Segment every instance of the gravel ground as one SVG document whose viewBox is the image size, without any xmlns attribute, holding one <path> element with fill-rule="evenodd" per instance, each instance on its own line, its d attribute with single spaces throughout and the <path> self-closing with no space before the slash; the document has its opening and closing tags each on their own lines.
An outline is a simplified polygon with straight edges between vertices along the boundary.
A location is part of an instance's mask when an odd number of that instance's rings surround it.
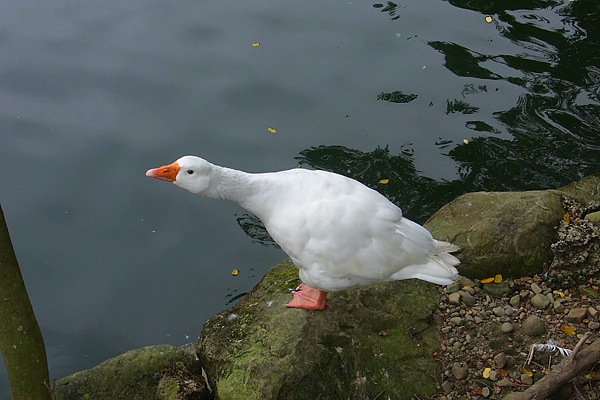
<svg viewBox="0 0 600 400">
<path fill-rule="evenodd" d="M 511 391 L 523 391 L 542 377 L 564 358 L 561 349 L 572 350 L 579 340 L 588 330 L 592 334 L 587 344 L 599 338 L 600 291 L 595 280 L 590 280 L 584 285 L 570 288 L 550 287 L 541 277 L 537 276 L 484 284 L 461 277 L 453 284 L 440 289 L 441 299 L 438 315 L 442 344 L 440 352 L 434 356 L 442 365 L 438 394 L 430 399 L 443 400 L 472 399 L 500 399 Z M 587 371 L 562 388 L 556 399 L 597 399 L 600 395 L 600 382 L 593 371 Z M 528 363 L 533 346 L 533 356 Z"/>
</svg>

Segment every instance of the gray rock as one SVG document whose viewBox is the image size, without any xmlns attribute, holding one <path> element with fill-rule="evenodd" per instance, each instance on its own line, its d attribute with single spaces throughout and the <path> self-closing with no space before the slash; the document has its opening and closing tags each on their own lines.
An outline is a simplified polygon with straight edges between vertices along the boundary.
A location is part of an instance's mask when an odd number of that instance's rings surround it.
<svg viewBox="0 0 600 400">
<path fill-rule="evenodd" d="M 491 370 L 490 373 L 489 378 L 492 382 L 496 382 L 498 379 L 498 374 L 495 370 Z"/>
<path fill-rule="evenodd" d="M 558 313 L 563 313 L 565 312 L 565 308 L 561 301 L 560 300 L 556 300 L 554 303 L 553 307 L 555 312 Z"/>
<path fill-rule="evenodd" d="M 442 390 L 446 393 L 450 393 L 453 389 L 454 388 L 454 384 L 450 381 L 443 381 L 441 385 Z"/>
<path fill-rule="evenodd" d="M 482 396 L 485 398 L 489 397 L 491 393 L 489 387 L 485 386 L 482 389 Z"/>
<path fill-rule="evenodd" d="M 536 294 L 540 294 L 542 292 L 542 288 L 536 283 L 534 281 L 531 285 L 531 290 Z"/>
<path fill-rule="evenodd" d="M 533 378 L 526 374 L 521 374 L 520 379 L 522 383 L 528 385 L 532 385 L 533 383 Z"/>
<path fill-rule="evenodd" d="M 458 326 L 462 325 L 463 321 L 461 317 L 453 317 L 448 321 L 454 325 Z"/>
<path fill-rule="evenodd" d="M 494 356 L 493 360 L 497 368 L 504 368 L 506 365 L 507 360 L 504 352 L 501 352 Z"/>
<path fill-rule="evenodd" d="M 452 292 L 449 296 L 448 294 L 448 300 L 449 304 L 454 305 L 459 305 L 460 303 L 460 294 L 457 292 L 453 293 Z"/>
<path fill-rule="evenodd" d="M 546 329 L 543 320 L 539 317 L 535 315 L 531 315 L 527 317 L 523 323 L 523 329 L 526 334 L 530 336 L 539 336 L 545 333 Z"/>
<path fill-rule="evenodd" d="M 455 363 L 452 369 L 452 373 L 457 380 L 462 380 L 466 379 L 467 375 L 467 368 L 464 364 L 460 363 Z"/>
<path fill-rule="evenodd" d="M 484 292 L 493 296 L 498 297 L 504 297 L 509 294 L 510 288 L 507 283 L 503 281 L 503 282 L 499 283 L 495 283 L 485 284 L 483 287 Z"/>
<path fill-rule="evenodd" d="M 591 330 L 598 330 L 600 327 L 600 323 L 596 321 L 590 321 L 588 324 L 588 328 Z"/>
<path fill-rule="evenodd" d="M 510 387 L 513 385 L 511 381 L 507 378 L 503 378 L 497 382 L 497 385 L 500 387 Z"/>
<path fill-rule="evenodd" d="M 492 311 L 496 316 L 500 317 L 505 315 L 505 312 L 503 308 L 501 307 L 496 307 L 492 309 Z"/>
<path fill-rule="evenodd" d="M 513 331 L 514 330 L 514 326 L 509 322 L 504 322 L 506 323 L 501 324 L 500 328 L 503 333 L 509 333 Z"/>
<path fill-rule="evenodd" d="M 474 305 L 476 302 L 476 300 L 474 296 L 473 297 L 470 293 L 463 291 L 458 292 L 460 293 L 461 300 L 466 304 L 470 306 Z"/>
<path fill-rule="evenodd" d="M 541 294 L 537 294 L 531 299 L 531 303 L 535 308 L 540 309 L 545 309 L 550 303 L 549 299 L 545 296 Z"/>
<path fill-rule="evenodd" d="M 584 319 L 587 313 L 587 308 L 574 308 L 569 311 L 569 312 L 565 318 L 566 321 L 572 323 L 581 323 L 583 319 Z"/>
<path fill-rule="evenodd" d="M 454 282 L 449 285 L 446 286 L 446 292 L 447 294 L 451 294 L 455 293 L 459 291 L 461 287 L 461 284 L 457 282 Z"/>
<path fill-rule="evenodd" d="M 520 307 L 520 297 L 519 295 L 515 295 L 510 298 L 509 302 L 511 305 L 513 307 L 517 309 Z"/>
</svg>

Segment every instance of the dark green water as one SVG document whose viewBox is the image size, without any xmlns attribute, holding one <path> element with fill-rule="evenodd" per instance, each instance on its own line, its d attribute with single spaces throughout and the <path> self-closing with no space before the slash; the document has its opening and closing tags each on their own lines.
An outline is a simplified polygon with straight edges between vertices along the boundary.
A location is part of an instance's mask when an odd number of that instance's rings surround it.
<svg viewBox="0 0 600 400">
<path fill-rule="evenodd" d="M 254 220 L 234 204 L 199 198 L 144 176 L 145 169 L 168 163 L 185 154 L 195 154 L 221 165 L 256 172 L 302 167 L 326 169 L 351 176 L 376 189 L 401 206 L 407 216 L 422 223 L 443 204 L 466 192 L 480 190 L 522 190 L 554 188 L 600 171 L 600 4 L 591 0 L 551 2 L 467 2 L 428 0 L 394 3 L 248 1 L 240 4 L 188 1 L 171 4 L 132 0 L 75 3 L 22 1 L 3 4 L 0 23 L 0 197 L 20 264 L 47 344 L 51 374 L 57 378 L 94 365 L 131 348 L 160 343 L 179 345 L 196 339 L 204 321 L 251 289 L 270 266 L 286 256 L 268 242 Z M 0 399 L 8 399 L 6 372 L 0 365 Z"/>
</svg>

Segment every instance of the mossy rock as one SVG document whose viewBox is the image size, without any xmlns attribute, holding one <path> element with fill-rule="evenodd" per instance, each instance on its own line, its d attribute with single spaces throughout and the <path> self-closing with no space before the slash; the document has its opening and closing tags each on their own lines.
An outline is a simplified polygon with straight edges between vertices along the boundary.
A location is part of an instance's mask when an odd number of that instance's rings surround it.
<svg viewBox="0 0 600 400">
<path fill-rule="evenodd" d="M 56 387 L 56 399 L 61 400 L 89 399 L 98 400 L 142 400 L 155 399 L 159 382 L 164 372 L 176 365 L 185 368 L 187 378 L 191 379 L 192 375 L 196 377 L 194 381 L 203 383 L 199 362 L 194 354 L 177 347 L 166 345 L 158 345 L 145 347 L 129 351 L 106 361 L 93 368 L 75 373 L 58 381 Z M 197 400 L 205 397 L 192 397 Z"/>
<path fill-rule="evenodd" d="M 281 399 L 300 400 L 347 398 L 354 399 L 372 399 L 382 392 L 390 399 L 412 399 L 415 395 L 428 396 L 436 392 L 435 378 L 440 371 L 431 354 L 439 348 L 436 327 L 427 328 L 437 304 L 437 290 L 435 285 L 418 280 L 402 281 L 365 287 L 358 287 L 330 294 L 329 299 L 332 307 L 322 311 L 311 311 L 284 307 L 291 298 L 290 289 L 298 285 L 297 268 L 288 260 L 273 267 L 253 291 L 234 306 L 207 321 L 202 332 L 197 351 L 218 399 L 225 400 Z M 426 329 L 414 337 L 408 334 L 422 329 Z"/>
<path fill-rule="evenodd" d="M 461 247 L 460 251 L 456 253 L 461 262 L 458 268 L 461 274 L 473 278 L 483 279 L 500 274 L 509 277 L 529 276 L 543 272 L 553 259 L 551 244 L 557 240 L 556 228 L 565 213 L 561 201 L 561 196 L 567 195 L 584 203 L 600 200 L 600 174 L 596 174 L 561 188 L 541 191 L 509 192 L 478 192 L 465 194 L 444 206 L 427 221 L 425 226 L 437 239 L 446 240 Z"/>
</svg>

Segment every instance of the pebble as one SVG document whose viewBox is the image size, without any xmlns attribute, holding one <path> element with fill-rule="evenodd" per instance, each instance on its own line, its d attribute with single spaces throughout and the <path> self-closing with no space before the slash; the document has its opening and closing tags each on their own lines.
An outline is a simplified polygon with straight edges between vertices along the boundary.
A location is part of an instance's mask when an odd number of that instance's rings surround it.
<svg viewBox="0 0 600 400">
<path fill-rule="evenodd" d="M 465 365 L 461 363 L 455 363 L 452 369 L 452 373 L 457 380 L 464 380 L 467 376 L 467 369 Z"/>
<path fill-rule="evenodd" d="M 564 313 L 565 309 L 565 308 L 561 301 L 560 300 L 556 300 L 553 307 L 555 312 L 558 313 Z"/>
<path fill-rule="evenodd" d="M 518 309 L 520 306 L 521 301 L 521 297 L 518 295 L 512 296 L 509 302 L 511 305 L 513 307 Z"/>
<path fill-rule="evenodd" d="M 496 370 L 491 370 L 490 373 L 489 378 L 492 382 L 496 382 L 498 379 L 498 372 L 494 371 Z"/>
<path fill-rule="evenodd" d="M 454 292 L 454 293 L 449 294 L 448 299 L 449 304 L 454 305 L 459 305 L 460 303 L 460 295 L 458 292 Z"/>
<path fill-rule="evenodd" d="M 527 317 L 523 323 L 523 329 L 526 334 L 530 336 L 539 336 L 545 333 L 546 331 L 543 320 L 539 317 L 535 315 L 530 315 L 532 316 Z"/>
<path fill-rule="evenodd" d="M 566 321 L 572 323 L 581 323 L 582 321 L 585 317 L 587 313 L 587 308 L 574 308 L 570 310 L 568 314 L 565 318 Z"/>
<path fill-rule="evenodd" d="M 521 374 L 520 379 L 520 381 L 524 384 L 528 385 L 532 385 L 533 383 L 533 378 L 526 374 Z"/>
<path fill-rule="evenodd" d="M 496 366 L 496 367 L 501 369 L 505 367 L 507 361 L 506 356 L 504 352 L 499 352 L 493 359 Z"/>
<path fill-rule="evenodd" d="M 545 296 L 541 294 L 536 294 L 531 300 L 531 304 L 538 309 L 545 309 L 550 303 L 549 299 Z"/>
<path fill-rule="evenodd" d="M 458 292 L 460 290 L 461 284 L 456 282 L 455 282 L 447 286 L 446 287 L 446 293 L 451 294 Z"/>
<path fill-rule="evenodd" d="M 481 393 L 484 398 L 486 398 L 490 396 L 490 389 L 486 386 L 485 385 L 482 389 Z"/>
<path fill-rule="evenodd" d="M 504 333 L 509 333 L 513 331 L 514 330 L 514 326 L 509 322 L 506 322 L 500 325 L 500 327 L 501 331 Z"/>
<path fill-rule="evenodd" d="M 454 384 L 450 381 L 444 381 L 443 383 L 442 381 L 441 387 L 444 392 L 447 393 L 451 392 L 454 387 Z"/>
<path fill-rule="evenodd" d="M 590 321 L 588 324 L 588 328 L 592 330 L 598 330 L 600 327 L 600 323 L 599 323 L 595 321 Z"/>
<path fill-rule="evenodd" d="M 536 283 L 535 282 L 531 284 L 531 288 L 534 293 L 536 294 L 540 294 L 542 292 L 542 288 Z"/>
<path fill-rule="evenodd" d="M 461 317 L 454 317 L 450 318 L 449 322 L 457 326 L 462 325 L 462 323 L 463 321 Z"/>
<path fill-rule="evenodd" d="M 504 309 L 501 307 L 494 307 L 492 311 L 496 316 L 500 317 L 505 315 Z"/>
<path fill-rule="evenodd" d="M 466 304 L 470 306 L 474 305 L 476 302 L 476 300 L 474 296 L 468 292 L 464 291 L 459 291 L 461 300 Z"/>
</svg>

